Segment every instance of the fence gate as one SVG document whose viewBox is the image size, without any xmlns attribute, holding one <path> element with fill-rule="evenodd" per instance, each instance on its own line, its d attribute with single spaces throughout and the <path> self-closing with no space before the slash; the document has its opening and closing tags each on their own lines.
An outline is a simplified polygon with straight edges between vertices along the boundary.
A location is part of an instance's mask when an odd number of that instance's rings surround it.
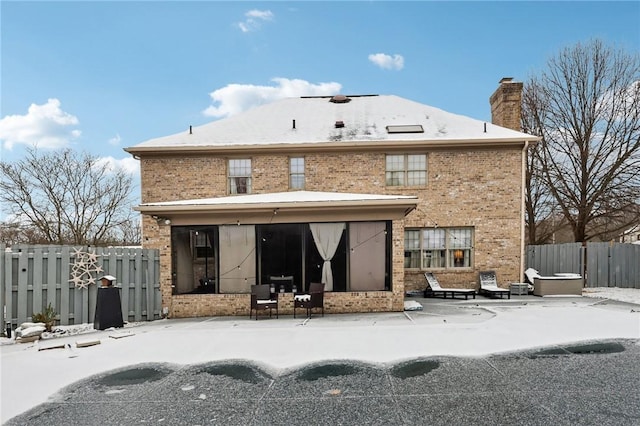
<svg viewBox="0 0 640 426">
<path fill-rule="evenodd" d="M 588 273 L 588 287 L 610 287 L 633 288 L 640 288 L 640 245 L 633 244 L 587 243 L 587 262 L 586 266 Z"/>
<path fill-rule="evenodd" d="M 125 247 L 32 246 L 24 245 L 8 247 L 1 245 L 0 250 L 0 304 L 3 308 L 1 315 L 2 325 L 12 324 L 13 328 L 25 321 L 31 320 L 31 314 L 43 311 L 50 303 L 57 314 L 55 323 L 62 325 L 93 323 L 100 275 L 108 274 L 117 278 L 114 284 L 120 288 L 123 317 L 124 322 L 147 321 L 161 318 L 161 294 L 159 286 L 159 252 L 155 250 Z"/>
</svg>

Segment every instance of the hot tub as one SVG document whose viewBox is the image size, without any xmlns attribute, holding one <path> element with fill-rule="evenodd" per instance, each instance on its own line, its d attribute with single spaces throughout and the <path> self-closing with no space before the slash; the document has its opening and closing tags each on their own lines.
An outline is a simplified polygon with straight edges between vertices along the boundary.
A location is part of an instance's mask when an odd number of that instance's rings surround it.
<svg viewBox="0 0 640 426">
<path fill-rule="evenodd" d="M 533 294 L 537 296 L 558 295 L 582 295 L 583 284 L 583 280 L 581 276 L 577 274 L 565 274 L 568 276 L 534 277 L 534 287 Z"/>
</svg>

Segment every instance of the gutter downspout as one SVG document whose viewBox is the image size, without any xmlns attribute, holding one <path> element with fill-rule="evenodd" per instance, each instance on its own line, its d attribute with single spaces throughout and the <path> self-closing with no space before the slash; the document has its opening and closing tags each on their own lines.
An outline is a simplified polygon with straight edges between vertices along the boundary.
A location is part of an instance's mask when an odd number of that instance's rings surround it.
<svg viewBox="0 0 640 426">
<path fill-rule="evenodd" d="M 521 193 L 521 220 L 520 263 L 520 275 L 517 282 L 523 282 L 524 273 L 525 265 L 525 223 L 525 205 L 526 187 L 525 189 L 526 181 L 526 163 L 527 153 L 529 142 L 525 141 L 522 152 L 522 160 Z"/>
</svg>

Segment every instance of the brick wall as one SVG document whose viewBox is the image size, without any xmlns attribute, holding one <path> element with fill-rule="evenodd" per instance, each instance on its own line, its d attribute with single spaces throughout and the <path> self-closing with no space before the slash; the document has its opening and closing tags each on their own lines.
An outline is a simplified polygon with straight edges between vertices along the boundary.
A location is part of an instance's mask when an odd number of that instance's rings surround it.
<svg viewBox="0 0 640 426">
<path fill-rule="evenodd" d="M 424 289 L 423 271 L 404 271 L 404 227 L 448 227 L 472 226 L 475 231 L 473 267 L 467 269 L 434 271 L 442 285 L 456 287 L 476 286 L 478 271 L 486 269 L 496 270 L 500 285 L 519 281 L 520 253 L 521 148 L 516 147 L 507 149 L 449 150 L 428 150 L 428 169 L 427 186 L 421 187 L 385 187 L 385 153 L 309 153 L 305 155 L 306 190 L 411 195 L 419 196 L 418 207 L 403 220 L 393 222 L 393 292 L 333 293 L 327 295 L 325 306 L 327 312 L 402 311 L 404 290 Z M 226 158 L 203 155 L 183 157 L 166 156 L 141 159 L 143 202 L 165 201 L 226 195 Z M 146 248 L 159 248 L 161 253 L 161 285 L 164 303 L 174 316 L 231 315 L 248 315 L 249 295 L 171 295 L 170 226 L 159 225 L 151 218 L 145 217 L 143 221 L 143 243 Z M 288 190 L 288 156 L 253 154 L 252 159 L 254 193 L 280 192 Z"/>
<path fill-rule="evenodd" d="M 170 309 L 170 316 L 176 318 L 214 316 L 249 316 L 250 304 L 250 294 L 224 294 L 222 295 L 177 295 L 172 298 Z M 387 292 L 337 292 L 335 293 L 325 293 L 324 304 L 325 314 L 349 313 L 384 312 L 402 311 L 404 306 L 398 306 L 397 299 L 402 301 L 403 297 L 399 299 L 391 297 Z M 278 312 L 282 315 L 293 315 L 293 297 L 291 293 L 278 294 Z M 299 309 L 295 313 L 302 316 L 306 315 L 306 311 Z M 313 309 L 313 315 L 320 313 L 319 309 Z M 259 315 L 266 315 L 263 311 Z"/>
<path fill-rule="evenodd" d="M 504 127 L 519 131 L 521 131 L 521 118 L 522 98 L 523 82 L 513 82 L 511 78 L 504 78 L 500 81 L 500 85 L 490 98 L 491 111 L 492 115 L 492 123 Z"/>
</svg>

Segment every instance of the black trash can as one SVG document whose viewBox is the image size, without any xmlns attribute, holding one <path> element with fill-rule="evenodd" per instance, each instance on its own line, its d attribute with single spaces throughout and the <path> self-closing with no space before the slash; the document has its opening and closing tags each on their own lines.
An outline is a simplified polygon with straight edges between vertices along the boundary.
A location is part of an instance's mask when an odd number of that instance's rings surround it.
<svg viewBox="0 0 640 426">
<path fill-rule="evenodd" d="M 121 304 L 120 291 L 119 287 L 110 286 L 108 287 L 99 287 L 98 289 L 94 324 L 94 328 L 98 330 L 104 330 L 111 327 L 120 328 L 124 326 Z"/>
</svg>

